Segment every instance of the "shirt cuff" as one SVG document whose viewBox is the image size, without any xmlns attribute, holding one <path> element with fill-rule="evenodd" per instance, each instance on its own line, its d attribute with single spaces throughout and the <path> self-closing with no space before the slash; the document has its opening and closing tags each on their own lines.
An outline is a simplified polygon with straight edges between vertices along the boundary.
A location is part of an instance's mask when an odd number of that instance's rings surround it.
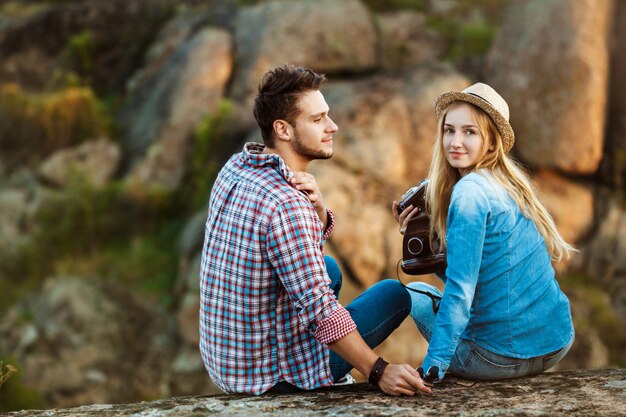
<svg viewBox="0 0 626 417">
<path fill-rule="evenodd" d="M 356 329 L 356 325 L 348 312 L 345 308 L 340 306 L 329 315 L 322 320 L 317 327 L 314 333 L 314 337 L 320 342 L 326 344 L 326 345 L 341 339 Z"/>
<path fill-rule="evenodd" d="M 431 360 L 427 355 L 424 359 L 422 364 L 422 368 L 423 368 L 425 373 L 429 373 L 428 372 L 432 366 L 437 366 L 439 370 L 438 374 L 439 380 L 443 380 L 446 372 L 449 367 L 449 363 L 445 363 L 440 361 L 435 360 Z"/>
<path fill-rule="evenodd" d="M 335 225 L 335 221 L 334 214 L 331 210 L 327 208 L 328 224 L 328 225 L 325 230 L 322 238 L 323 240 L 327 240 L 330 236 L 333 230 Z"/>
</svg>

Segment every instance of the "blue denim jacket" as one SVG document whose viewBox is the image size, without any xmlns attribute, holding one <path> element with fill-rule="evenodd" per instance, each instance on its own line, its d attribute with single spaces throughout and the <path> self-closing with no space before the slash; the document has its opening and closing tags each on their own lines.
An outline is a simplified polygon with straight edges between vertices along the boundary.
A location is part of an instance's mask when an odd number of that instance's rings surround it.
<svg viewBox="0 0 626 417">
<path fill-rule="evenodd" d="M 574 338 L 574 331 L 568 298 L 560 291 L 543 237 L 538 232 L 532 220 L 524 217 L 516 203 L 485 169 L 465 175 L 454 187 L 447 219 L 447 267 L 444 279 L 445 288 L 432 337 L 422 367 L 427 370 L 432 366 L 439 366 L 441 379 L 449 366 L 460 339 L 468 339 L 488 350 L 503 356 L 525 358 L 540 356 L 564 347 Z"/>
</svg>

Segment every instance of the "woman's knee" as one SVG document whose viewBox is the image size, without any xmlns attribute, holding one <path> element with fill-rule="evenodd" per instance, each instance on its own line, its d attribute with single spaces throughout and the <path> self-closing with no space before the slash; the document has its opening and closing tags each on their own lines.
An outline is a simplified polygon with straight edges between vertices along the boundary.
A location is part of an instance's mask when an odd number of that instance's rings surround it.
<svg viewBox="0 0 626 417">
<path fill-rule="evenodd" d="M 435 297 L 441 297 L 442 293 L 434 286 L 421 282 L 412 282 L 407 285 L 411 300 L 411 315 L 414 319 L 422 317 L 426 314 L 433 314 L 433 298 L 425 293 L 431 294 Z"/>
</svg>

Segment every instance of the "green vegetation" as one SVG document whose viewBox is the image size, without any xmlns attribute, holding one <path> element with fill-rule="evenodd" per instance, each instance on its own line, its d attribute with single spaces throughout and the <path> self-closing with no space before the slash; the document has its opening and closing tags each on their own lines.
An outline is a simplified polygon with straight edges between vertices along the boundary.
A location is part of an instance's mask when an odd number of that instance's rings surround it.
<svg viewBox="0 0 626 417">
<path fill-rule="evenodd" d="M 595 329 L 609 349 L 609 359 L 612 364 L 619 367 L 626 367 L 626 353 L 623 348 L 626 344 L 626 331 L 623 327 L 620 319 L 611 303 L 608 293 L 588 277 L 580 275 L 569 275 L 558 279 L 563 291 L 576 302 L 582 303 L 589 309 L 589 313 L 583 317 L 574 317 L 576 331 L 583 333 L 591 329 Z"/>
<path fill-rule="evenodd" d="M 20 87 L 14 84 L 0 85 L 0 146 L 5 154 L 12 157 L 6 159 L 16 165 L 30 162 L 57 149 L 77 144 L 88 138 L 93 138 L 109 132 L 112 128 L 112 122 L 91 89 L 86 87 L 69 87 L 52 93 L 32 94 L 25 93 Z"/>
<path fill-rule="evenodd" d="M 22 383 L 19 370 L 20 368 L 13 359 L 6 359 L 0 360 L 0 412 L 5 412 L 24 409 L 42 409 L 47 407 L 46 403 L 40 392 L 28 387 Z M 8 364 L 4 365 L 5 361 Z"/>
<path fill-rule="evenodd" d="M 364 2 L 369 9 L 374 12 L 382 12 L 402 10 L 406 10 L 427 11 L 427 0 L 364 0 Z"/>
<path fill-rule="evenodd" d="M 103 188 L 95 189 L 76 178 L 63 192 L 47 196 L 35 215 L 34 226 L 29 243 L 18 249 L 18 254 L 6 259 L 0 253 L 0 275 L 3 279 L 0 288 L 0 304 L 3 309 L 40 285 L 46 277 L 56 274 L 76 274 L 80 276 L 116 280 L 132 288 L 155 294 L 166 304 L 170 303 L 170 294 L 178 266 L 176 244 L 178 234 L 182 226 L 178 216 L 185 213 L 172 196 L 146 193 L 139 202 L 135 195 L 128 195 L 120 183 L 114 183 Z"/>
<path fill-rule="evenodd" d="M 489 50 L 497 32 L 496 26 L 488 23 L 484 21 L 470 22 L 457 21 L 438 18 L 432 18 L 427 21 L 429 26 L 439 32 L 443 36 L 448 47 L 447 52 L 444 58 L 452 61 L 456 61 L 466 57 L 486 54 Z"/>
<path fill-rule="evenodd" d="M 75 73 L 89 85 L 95 68 L 94 57 L 94 41 L 93 36 L 90 31 L 85 30 L 70 37 L 65 49 L 62 54 L 66 63 L 66 67 L 71 71 Z"/>
<path fill-rule="evenodd" d="M 207 115 L 198 125 L 194 136 L 195 140 L 191 163 L 191 170 L 187 184 L 190 184 L 182 192 L 181 198 L 192 202 L 193 208 L 198 208 L 206 204 L 212 185 L 219 170 L 221 161 L 219 159 L 222 154 L 226 145 L 224 138 L 225 121 L 233 110 L 233 103 L 225 98 L 220 103 L 217 111 L 213 114 Z"/>
</svg>

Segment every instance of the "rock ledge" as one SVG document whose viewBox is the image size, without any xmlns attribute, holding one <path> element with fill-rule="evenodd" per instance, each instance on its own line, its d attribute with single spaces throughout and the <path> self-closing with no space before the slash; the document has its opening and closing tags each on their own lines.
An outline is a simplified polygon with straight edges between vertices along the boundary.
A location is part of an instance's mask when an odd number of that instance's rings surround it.
<svg viewBox="0 0 626 417">
<path fill-rule="evenodd" d="M 92 405 L 66 409 L 48 410 L 30 410 L 8 413 L 9 416 L 200 416 L 253 416 L 258 417 L 274 415 L 287 416 L 374 416 L 385 415 L 404 416 L 626 416 L 626 369 L 609 369 L 605 370 L 580 370 L 550 373 L 523 379 L 498 382 L 480 382 L 458 381 L 438 387 L 433 395 L 417 395 L 413 398 L 388 396 L 366 384 L 358 384 L 301 394 L 252 396 L 226 395 L 183 397 L 134 404 L 114 405 Z"/>
</svg>

